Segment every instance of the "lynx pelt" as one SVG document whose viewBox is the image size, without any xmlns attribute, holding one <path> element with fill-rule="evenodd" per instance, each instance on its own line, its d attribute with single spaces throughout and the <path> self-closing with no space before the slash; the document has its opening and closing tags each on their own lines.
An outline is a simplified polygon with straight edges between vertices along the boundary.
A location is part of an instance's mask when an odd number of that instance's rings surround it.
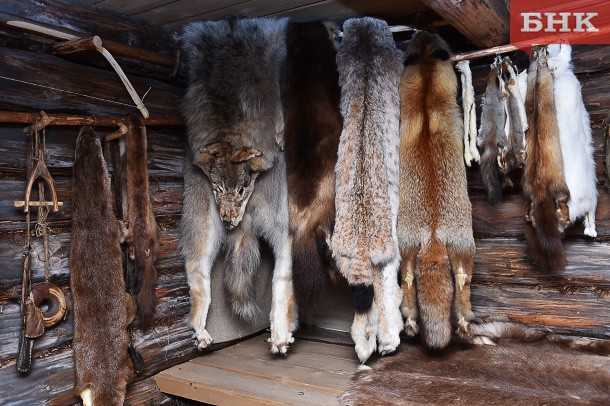
<svg viewBox="0 0 610 406">
<path fill-rule="evenodd" d="M 421 346 L 402 344 L 394 356 L 379 360 L 371 369 L 362 370 L 353 377 L 351 386 L 340 399 L 339 404 L 343 406 L 362 405 L 491 405 L 606 405 L 610 399 L 610 372 L 607 355 L 610 355 L 610 340 L 593 341 L 580 338 L 555 336 L 518 326 L 513 323 L 490 323 L 480 332 L 486 334 L 492 333 L 500 340 L 498 345 L 473 346 L 455 343 L 445 350 L 442 356 L 431 357 Z"/>
<path fill-rule="evenodd" d="M 128 216 L 129 230 L 128 241 L 130 249 L 130 258 L 134 263 L 134 276 L 133 291 L 137 296 L 137 304 L 139 320 L 138 326 L 143 329 L 149 328 L 152 324 L 156 303 L 156 297 L 155 293 L 157 274 L 154 264 L 158 256 L 159 250 L 158 233 L 157 224 L 152 209 L 149 193 L 147 149 L 147 138 L 145 124 L 141 115 L 133 113 L 130 117 L 128 132 L 126 136 L 127 185 L 128 203 Z"/>
<path fill-rule="evenodd" d="M 371 18 L 349 19 L 345 22 L 343 41 L 337 56 L 341 94 L 341 108 L 344 124 L 340 140 L 336 170 L 336 210 L 335 229 L 332 241 L 333 254 L 339 268 L 351 287 L 356 312 L 352 328 L 352 336 L 359 359 L 364 363 L 376 348 L 382 353 L 393 352 L 399 343 L 399 333 L 402 328 L 402 320 L 399 309 L 401 293 L 397 283 L 399 260 L 396 231 L 399 171 L 398 153 L 399 105 L 398 88 L 402 66 L 402 53 L 396 49 L 390 30 L 385 22 Z"/>
<path fill-rule="evenodd" d="M 563 228 L 569 224 L 569 209 L 567 203 L 571 195 L 564 178 L 562 157 L 556 107 L 555 109 L 553 76 L 547 66 L 545 50 L 536 50 L 528 71 L 526 106 L 529 115 L 529 131 L 527 136 L 526 159 L 523 177 L 523 189 L 526 200 L 526 225 L 525 234 L 528 241 L 531 255 L 539 268 L 544 271 L 557 271 L 565 268 L 565 256 L 561 240 Z"/>
<path fill-rule="evenodd" d="M 403 293 L 402 312 L 406 319 L 405 330 L 408 335 L 414 335 L 421 329 L 423 340 L 429 348 L 443 348 L 449 343 L 452 331 L 451 324 L 452 318 L 462 333 L 467 333 L 469 321 L 473 318 L 470 301 L 470 283 L 473 269 L 475 249 L 472 228 L 471 204 L 468 196 L 465 166 L 462 157 L 462 121 L 456 101 L 457 83 L 447 44 L 438 36 L 421 31 L 415 35 L 407 50 L 405 68 L 400 85 L 401 118 L 400 127 L 400 202 L 398 218 L 398 238 L 402 256 L 401 277 Z"/>
<path fill-rule="evenodd" d="M 76 379 L 75 392 L 82 397 L 84 405 L 106 406 L 123 405 L 128 374 L 128 348 L 126 287 L 123 277 L 121 242 L 123 234 L 113 211 L 113 199 L 111 193 L 110 181 L 99 140 L 91 127 L 83 127 L 76 142 L 72 199 L 72 236 L 69 261 L 74 308 L 74 336 L 73 343 Z"/>
<path fill-rule="evenodd" d="M 293 279 L 296 299 L 301 316 L 312 316 L 315 304 L 324 291 L 330 270 L 334 269 L 328 245 L 334 224 L 335 210 L 334 202 L 335 192 L 335 175 L 334 170 L 337 160 L 337 152 L 342 126 L 342 117 L 339 109 L 340 93 L 337 74 L 335 40 L 338 35 L 339 27 L 330 22 L 289 23 L 287 31 L 286 86 L 285 140 L 290 212 L 290 225 L 292 237 Z"/>
<path fill-rule="evenodd" d="M 212 339 L 205 328 L 210 302 L 210 270 L 222 247 L 226 250 L 224 276 L 225 288 L 234 312 L 246 321 L 255 319 L 259 312 L 254 296 L 253 282 L 260 262 L 259 238 L 266 240 L 272 248 L 275 259 L 272 290 L 271 331 L 271 352 L 285 353 L 292 340 L 292 332 L 297 324 L 291 273 L 291 253 L 285 159 L 280 146 L 283 142 L 283 122 L 280 92 L 280 73 L 286 52 L 285 45 L 286 19 L 237 19 L 193 23 L 186 27 L 184 33 L 184 51 L 188 58 L 189 86 L 183 102 L 183 110 L 186 121 L 188 141 L 183 212 L 180 245 L 185 260 L 191 299 L 190 319 L 200 350 L 209 345 Z"/>
<path fill-rule="evenodd" d="M 571 62 L 571 45 L 548 45 L 548 66 L 554 76 L 554 91 L 565 180 L 570 192 L 570 199 L 568 203 L 571 224 L 579 219 L 584 218 L 584 232 L 587 236 L 596 237 L 597 233 L 595 227 L 595 215 L 597 203 L 597 195 L 595 164 L 593 155 L 592 134 L 589 116 L 584 104 L 581 91 L 581 86 L 572 69 Z"/>
</svg>

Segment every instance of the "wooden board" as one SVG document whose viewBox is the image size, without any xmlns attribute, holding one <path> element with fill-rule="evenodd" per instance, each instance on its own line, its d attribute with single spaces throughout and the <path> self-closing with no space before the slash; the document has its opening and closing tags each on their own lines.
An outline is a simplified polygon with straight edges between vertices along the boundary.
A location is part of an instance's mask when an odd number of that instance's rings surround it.
<svg viewBox="0 0 610 406">
<path fill-rule="evenodd" d="M 154 378 L 162 392 L 183 396 L 199 401 L 219 405 L 335 405 L 338 398 L 348 386 L 351 377 L 359 364 L 353 347 L 302 340 L 295 342 L 291 347 L 288 356 L 274 356 L 269 352 L 265 334 L 213 353 L 200 357 L 157 374 Z"/>
</svg>

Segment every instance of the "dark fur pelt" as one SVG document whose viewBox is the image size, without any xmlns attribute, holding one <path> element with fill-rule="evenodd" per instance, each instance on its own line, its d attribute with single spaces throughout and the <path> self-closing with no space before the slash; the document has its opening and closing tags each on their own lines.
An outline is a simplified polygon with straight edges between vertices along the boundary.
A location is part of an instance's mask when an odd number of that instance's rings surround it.
<svg viewBox="0 0 610 406">
<path fill-rule="evenodd" d="M 523 177 L 523 189 L 526 199 L 526 226 L 525 234 L 529 244 L 530 253 L 539 268 L 544 271 L 559 271 L 565 267 L 565 256 L 561 240 L 563 228 L 569 224 L 569 211 L 567 203 L 570 195 L 563 173 L 563 164 L 559 136 L 559 131 L 554 100 L 553 78 L 547 66 L 543 52 L 537 52 L 528 69 L 528 88 L 526 100 L 526 108 L 529 114 L 529 132 L 527 138 L 527 157 Z"/>
<path fill-rule="evenodd" d="M 324 291 L 329 276 L 328 271 L 333 265 L 328 262 L 328 244 L 334 223 L 335 209 L 334 205 L 335 179 L 334 169 L 337 159 L 337 152 L 342 125 L 342 118 L 339 109 L 340 94 L 336 62 L 335 37 L 339 28 L 327 22 L 290 23 L 287 30 L 286 91 L 285 125 L 284 129 L 289 197 L 291 232 L 293 236 L 292 254 L 295 295 L 301 315 L 309 316 L 316 301 Z"/>
<path fill-rule="evenodd" d="M 130 258 L 134 263 L 134 280 L 132 290 L 137 296 L 137 303 L 140 328 L 147 329 L 152 324 L 156 302 L 155 290 L 157 278 L 157 274 L 154 264 L 158 256 L 159 249 L 157 224 L 153 213 L 149 194 L 147 148 L 147 137 L 143 118 L 138 114 L 131 114 L 126 142 L 127 182 L 129 236 Z"/>
<path fill-rule="evenodd" d="M 91 127 L 83 127 L 76 142 L 72 199 L 72 238 L 70 252 L 71 285 L 74 304 L 74 336 L 73 343 L 76 378 L 75 389 L 76 395 L 81 395 L 87 406 L 87 389 L 94 405 L 123 405 L 128 369 L 127 305 L 120 244 L 122 235 L 121 228 L 114 214 L 109 177 L 99 141 Z"/>
<path fill-rule="evenodd" d="M 404 343 L 394 356 L 379 360 L 371 369 L 359 371 L 352 379 L 352 385 L 340 399 L 339 405 L 465 405 L 527 405 L 558 404 L 606 405 L 610 400 L 610 371 L 607 357 L 610 353 L 610 340 L 591 340 L 550 335 L 510 323 L 490 323 L 486 332 L 503 337 L 498 345 L 474 346 L 462 343 L 454 343 L 440 355 L 432 356 L 420 346 Z"/>
<path fill-rule="evenodd" d="M 437 35 L 420 31 L 414 37 L 407 50 L 406 67 L 400 83 L 401 113 L 400 136 L 400 201 L 397 227 L 399 243 L 402 252 L 401 279 L 403 292 L 402 313 L 406 319 L 405 330 L 408 335 L 415 335 L 421 326 L 423 341 L 431 348 L 444 348 L 450 341 L 453 324 L 466 333 L 472 316 L 470 300 L 470 284 L 474 263 L 475 245 L 473 236 L 471 206 L 467 190 L 466 173 L 462 156 L 463 123 L 457 103 L 457 79 L 450 59 L 450 51 L 446 43 Z"/>
</svg>

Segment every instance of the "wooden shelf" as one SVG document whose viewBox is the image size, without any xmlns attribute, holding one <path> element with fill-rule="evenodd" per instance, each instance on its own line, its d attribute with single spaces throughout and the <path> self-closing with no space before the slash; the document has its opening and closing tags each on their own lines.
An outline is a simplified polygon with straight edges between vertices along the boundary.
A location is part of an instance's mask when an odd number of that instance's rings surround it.
<svg viewBox="0 0 610 406">
<path fill-rule="evenodd" d="M 354 349 L 350 346 L 299 339 L 292 345 L 287 356 L 277 356 L 270 353 L 267 342 L 268 334 L 266 333 L 224 349 L 199 357 L 180 365 L 175 366 L 156 375 L 155 379 L 160 390 L 165 393 L 215 405 L 336 405 L 338 398 L 348 387 L 352 376 L 359 364 Z"/>
</svg>

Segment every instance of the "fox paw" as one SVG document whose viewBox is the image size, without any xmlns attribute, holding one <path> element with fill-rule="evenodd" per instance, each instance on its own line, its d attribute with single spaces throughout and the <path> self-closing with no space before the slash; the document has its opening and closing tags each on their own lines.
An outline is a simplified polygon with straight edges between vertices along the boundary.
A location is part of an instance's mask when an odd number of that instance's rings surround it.
<svg viewBox="0 0 610 406">
<path fill-rule="evenodd" d="M 292 335 L 292 333 L 287 331 L 282 333 L 278 333 L 275 329 L 271 334 L 271 337 L 267 340 L 271 345 L 270 351 L 274 354 L 279 354 L 286 355 L 288 350 L 289 345 L 294 342 L 294 338 Z"/>
<path fill-rule="evenodd" d="M 213 341 L 213 339 L 209 333 L 205 329 L 201 329 L 201 330 L 195 332 L 193 336 L 197 341 L 197 347 L 200 351 L 208 347 Z"/>
<path fill-rule="evenodd" d="M 412 337 L 413 337 L 419 333 L 419 327 L 416 321 L 410 317 L 408 317 L 405 323 L 404 330 L 407 336 Z"/>
</svg>

